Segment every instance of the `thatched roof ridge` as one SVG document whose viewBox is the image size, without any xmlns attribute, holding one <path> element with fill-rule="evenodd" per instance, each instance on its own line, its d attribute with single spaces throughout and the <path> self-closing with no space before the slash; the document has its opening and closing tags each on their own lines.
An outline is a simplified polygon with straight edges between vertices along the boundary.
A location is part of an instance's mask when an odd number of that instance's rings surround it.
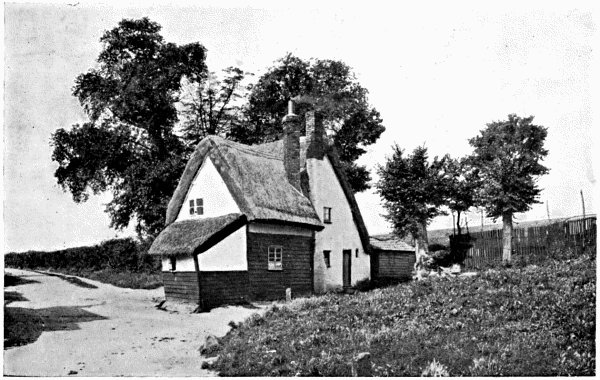
<svg viewBox="0 0 600 380">
<path fill-rule="evenodd" d="M 198 254 L 205 251 L 242 226 L 248 221 L 243 215 L 235 213 L 211 218 L 197 218 L 175 222 L 162 231 L 154 241 L 148 252 L 150 255 L 173 255 L 177 256 Z"/>
<path fill-rule="evenodd" d="M 323 226 L 318 217 L 310 200 L 288 182 L 283 165 L 282 157 L 275 152 L 270 152 L 264 147 L 247 145 L 234 142 L 215 136 L 210 136 L 201 141 L 192 155 L 186 167 L 168 207 L 166 222 L 167 226 L 175 221 L 181 208 L 186 195 L 198 171 L 206 157 L 210 157 L 241 211 L 250 221 L 271 220 L 305 226 L 321 230 Z"/>
</svg>

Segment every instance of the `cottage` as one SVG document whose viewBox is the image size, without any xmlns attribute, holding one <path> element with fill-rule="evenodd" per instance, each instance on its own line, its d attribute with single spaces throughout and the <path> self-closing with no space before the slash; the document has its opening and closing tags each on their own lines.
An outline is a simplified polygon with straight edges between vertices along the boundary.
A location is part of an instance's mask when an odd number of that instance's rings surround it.
<svg viewBox="0 0 600 380">
<path fill-rule="evenodd" d="M 396 237 L 385 236 L 385 237 L 370 237 L 371 251 L 371 274 L 372 278 L 404 280 L 411 278 L 413 269 L 415 262 L 415 247 Z"/>
<path fill-rule="evenodd" d="M 292 105 L 283 121 L 284 131 L 283 140 L 257 145 L 246 145 L 211 136 L 202 140 L 191 157 L 168 206 L 165 228 L 155 240 L 149 252 L 161 256 L 166 299 L 199 303 L 203 308 L 246 300 L 283 298 L 288 287 L 294 296 L 352 287 L 356 282 L 370 277 L 369 238 L 356 202 L 340 164 L 335 148 L 328 142 L 321 122 L 314 112 L 306 114 L 306 136 L 300 136 L 300 118 L 293 113 Z"/>
</svg>

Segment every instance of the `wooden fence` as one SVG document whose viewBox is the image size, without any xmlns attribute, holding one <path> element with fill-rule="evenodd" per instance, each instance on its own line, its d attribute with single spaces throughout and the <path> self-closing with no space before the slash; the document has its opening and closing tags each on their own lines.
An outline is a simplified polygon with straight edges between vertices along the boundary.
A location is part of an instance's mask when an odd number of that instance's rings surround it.
<svg viewBox="0 0 600 380">
<path fill-rule="evenodd" d="M 513 260 L 532 255 L 542 256 L 549 255 L 551 248 L 558 249 L 568 247 L 581 249 L 587 247 L 596 245 L 596 216 L 562 221 L 546 225 L 521 228 L 514 228 L 513 233 Z M 502 262 L 502 229 L 484 231 L 471 233 L 473 247 L 468 250 L 464 264 L 466 268 L 480 268 Z"/>
</svg>

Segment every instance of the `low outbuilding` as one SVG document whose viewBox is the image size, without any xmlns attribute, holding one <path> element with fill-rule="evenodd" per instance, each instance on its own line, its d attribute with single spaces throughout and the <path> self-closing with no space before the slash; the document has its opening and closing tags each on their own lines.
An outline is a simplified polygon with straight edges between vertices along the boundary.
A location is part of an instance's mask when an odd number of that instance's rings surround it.
<svg viewBox="0 0 600 380">
<path fill-rule="evenodd" d="M 407 280 L 411 278 L 415 261 L 415 247 L 396 237 L 388 236 L 378 237 L 370 236 L 371 256 L 371 277 L 374 279 L 384 279 Z"/>
</svg>

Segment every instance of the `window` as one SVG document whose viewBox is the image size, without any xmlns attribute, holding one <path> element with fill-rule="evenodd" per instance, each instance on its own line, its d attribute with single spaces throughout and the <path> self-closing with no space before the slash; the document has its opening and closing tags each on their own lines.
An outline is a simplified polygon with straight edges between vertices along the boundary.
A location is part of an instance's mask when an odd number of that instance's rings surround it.
<svg viewBox="0 0 600 380">
<path fill-rule="evenodd" d="M 325 263 L 327 268 L 329 268 L 331 267 L 330 260 L 330 250 L 327 250 L 323 251 Z"/>
<path fill-rule="evenodd" d="M 324 207 L 323 216 L 323 222 L 326 223 L 331 223 L 331 208 L 329 207 Z"/>
<path fill-rule="evenodd" d="M 201 198 L 197 199 L 196 200 L 196 214 L 199 215 L 203 215 L 203 199 Z"/>
<path fill-rule="evenodd" d="M 359 249 L 356 249 L 355 252 L 355 257 L 358 258 L 359 256 Z"/>
<path fill-rule="evenodd" d="M 176 257 L 170 257 L 170 269 L 171 271 L 175 271 L 176 269 Z"/>
<path fill-rule="evenodd" d="M 189 201 L 189 211 L 190 215 L 195 215 L 193 214 L 199 215 L 203 215 L 203 198 L 199 198 L 197 199 L 193 199 Z"/>
<path fill-rule="evenodd" d="M 268 251 L 268 270 L 282 270 L 282 247 L 280 246 L 269 246 Z"/>
</svg>

